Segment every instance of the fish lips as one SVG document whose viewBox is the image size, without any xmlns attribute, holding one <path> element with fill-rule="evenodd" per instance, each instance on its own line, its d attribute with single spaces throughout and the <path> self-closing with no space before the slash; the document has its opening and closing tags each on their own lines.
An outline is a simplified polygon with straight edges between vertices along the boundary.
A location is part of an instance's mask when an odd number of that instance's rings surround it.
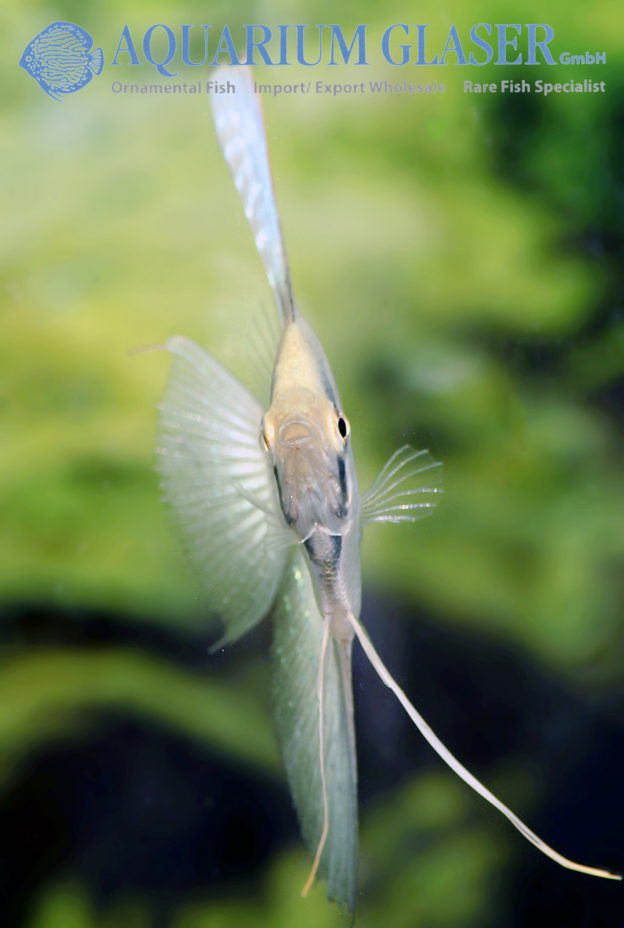
<svg viewBox="0 0 624 928">
<path fill-rule="evenodd" d="M 281 424 L 277 436 L 277 440 L 281 446 L 285 449 L 294 451 L 306 445 L 310 445 L 316 439 L 318 439 L 318 432 L 308 420 L 301 418 L 290 418 Z"/>
</svg>

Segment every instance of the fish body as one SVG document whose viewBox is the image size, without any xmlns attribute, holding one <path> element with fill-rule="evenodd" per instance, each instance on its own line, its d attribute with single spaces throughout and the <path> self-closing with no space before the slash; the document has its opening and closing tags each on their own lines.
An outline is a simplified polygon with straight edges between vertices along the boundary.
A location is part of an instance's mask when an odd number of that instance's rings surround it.
<svg viewBox="0 0 624 928">
<path fill-rule="evenodd" d="M 158 448 L 162 485 L 189 556 L 208 592 L 210 607 L 222 617 L 226 629 L 216 648 L 234 641 L 271 612 L 273 620 L 272 681 L 274 716 L 289 783 L 305 841 L 315 858 L 304 893 L 317 875 L 327 880 L 329 898 L 354 909 L 357 880 L 357 772 L 350 656 L 355 635 L 383 683 L 390 688 L 424 738 L 457 775 L 504 814 L 527 839 L 563 866 L 608 878 L 615 875 L 569 861 L 547 846 L 464 767 L 439 740 L 389 673 L 360 623 L 361 587 L 360 544 L 362 529 L 371 522 L 410 522 L 432 512 L 440 492 L 440 464 L 427 453 L 403 446 L 390 457 L 367 492 L 360 497 L 350 435 L 331 367 L 319 340 L 295 305 L 270 172 L 262 114 L 249 68 L 222 67 L 219 76 L 234 83 L 235 94 L 212 97 L 213 116 L 218 140 L 240 197 L 275 297 L 281 323 L 267 410 L 209 354 L 189 340 L 177 335 L 165 343 L 174 360 L 160 409 Z"/>
<path fill-rule="evenodd" d="M 272 379 L 271 404 L 263 419 L 261 438 L 271 461 L 284 521 L 296 536 L 298 550 L 291 559 L 274 616 L 275 633 L 273 670 L 275 714 L 286 768 L 307 845 L 317 852 L 312 877 L 318 872 L 328 880 L 328 896 L 354 908 L 357 865 L 357 774 L 351 669 L 353 630 L 350 617 L 359 616 L 361 604 L 360 529 L 360 499 L 348 424 L 329 362 L 315 333 L 293 305 L 292 316 L 286 323 L 277 353 Z M 294 697 L 299 711 L 291 712 Z"/>
<path fill-rule="evenodd" d="M 56 99 L 60 99 L 62 95 L 77 91 L 90 82 L 93 76 L 101 73 L 103 66 L 103 55 L 101 47 L 92 51 L 93 39 L 84 29 L 72 23 L 59 21 L 50 25 L 36 36 L 27 46 L 23 53 L 19 63 L 39 84 L 46 93 Z"/>
<path fill-rule="evenodd" d="M 343 636 L 349 640 L 354 636 L 350 623 L 340 622 L 340 614 L 359 614 L 361 601 L 360 540 L 360 499 L 348 424 L 329 363 L 318 339 L 303 317 L 297 312 L 295 318 L 286 324 L 277 355 L 273 376 L 270 407 L 263 419 L 263 439 L 272 460 L 284 519 L 304 545 L 315 581 L 315 586 L 322 614 L 337 627 L 341 623 Z"/>
</svg>

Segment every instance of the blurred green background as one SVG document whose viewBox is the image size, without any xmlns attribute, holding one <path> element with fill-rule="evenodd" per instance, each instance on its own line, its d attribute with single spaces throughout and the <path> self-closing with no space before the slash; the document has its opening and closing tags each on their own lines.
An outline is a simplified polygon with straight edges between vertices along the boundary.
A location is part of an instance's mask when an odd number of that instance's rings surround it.
<svg viewBox="0 0 624 928">
<path fill-rule="evenodd" d="M 149 69 L 111 69 L 110 58 L 125 22 L 139 38 L 152 23 L 332 23 L 370 23 L 371 40 L 393 22 L 430 22 L 433 36 L 481 22 L 549 22 L 557 31 L 553 52 L 607 51 L 606 67 L 429 69 L 425 78 L 447 81 L 445 96 L 283 97 L 264 101 L 274 178 L 297 300 L 325 346 L 350 420 L 360 481 L 364 490 L 391 451 L 405 442 L 428 448 L 445 463 L 445 497 L 434 517 L 415 526 L 370 527 L 363 542 L 364 617 L 381 652 L 438 733 L 520 814 L 565 854 L 587 863 L 620 868 L 622 739 L 623 362 L 622 251 L 623 10 L 606 1 L 575 9 L 562 2 L 523 3 L 521 13 L 487 0 L 422 5 L 330 3 L 189 3 L 26 3 L 2 10 L 0 70 L 5 90 L 1 120 L 0 341 L 0 617 L 0 879 L 2 924 L 31 928 L 211 928 L 223 925 L 319 926 L 348 923 L 317 887 L 305 903 L 298 896 L 309 866 L 286 791 L 270 719 L 267 627 L 216 658 L 206 655 L 219 627 L 180 552 L 159 496 L 153 452 L 156 407 L 169 367 L 165 353 L 129 354 L 177 333 L 195 338 L 251 387 L 259 383 L 258 339 L 251 334 L 272 298 L 232 183 L 216 146 L 206 96 L 133 97 L 111 93 L 111 80 L 162 80 Z M 552 924 L 622 924 L 621 888 L 556 871 L 432 759 L 358 658 L 356 688 L 363 807 L 358 926 L 506 926 L 549 911 Z M 105 51 L 105 72 L 79 93 L 56 102 L 16 65 L 26 44 L 51 21 L 77 21 Z M 607 94 L 468 96 L 462 81 L 503 79 L 606 80 Z M 370 67 L 314 68 L 314 80 L 413 79 L 413 72 L 383 65 L 374 51 Z M 300 80 L 311 75 L 296 67 L 261 71 L 265 80 Z"/>
</svg>

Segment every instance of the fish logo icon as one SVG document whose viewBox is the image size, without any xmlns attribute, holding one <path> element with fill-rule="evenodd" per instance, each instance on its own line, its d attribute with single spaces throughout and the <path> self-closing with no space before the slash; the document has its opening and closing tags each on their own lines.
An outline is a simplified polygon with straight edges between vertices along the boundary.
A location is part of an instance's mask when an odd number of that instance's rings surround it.
<svg viewBox="0 0 624 928">
<path fill-rule="evenodd" d="M 84 29 L 72 23 L 60 21 L 51 24 L 34 38 L 27 46 L 23 53 L 19 63 L 39 84 L 45 92 L 57 100 L 61 99 L 61 95 L 75 92 L 90 82 L 93 76 L 101 73 L 103 66 L 103 53 L 101 48 L 93 49 L 93 39 Z"/>
</svg>

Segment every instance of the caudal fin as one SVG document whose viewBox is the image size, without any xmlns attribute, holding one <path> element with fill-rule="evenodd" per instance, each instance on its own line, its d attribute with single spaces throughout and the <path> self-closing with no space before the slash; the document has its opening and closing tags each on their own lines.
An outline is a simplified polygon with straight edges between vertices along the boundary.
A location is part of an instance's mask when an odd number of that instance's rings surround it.
<svg viewBox="0 0 624 928">
<path fill-rule="evenodd" d="M 88 66 L 94 75 L 98 75 L 102 72 L 103 66 L 103 53 L 101 48 L 97 48 L 89 55 Z"/>
</svg>

